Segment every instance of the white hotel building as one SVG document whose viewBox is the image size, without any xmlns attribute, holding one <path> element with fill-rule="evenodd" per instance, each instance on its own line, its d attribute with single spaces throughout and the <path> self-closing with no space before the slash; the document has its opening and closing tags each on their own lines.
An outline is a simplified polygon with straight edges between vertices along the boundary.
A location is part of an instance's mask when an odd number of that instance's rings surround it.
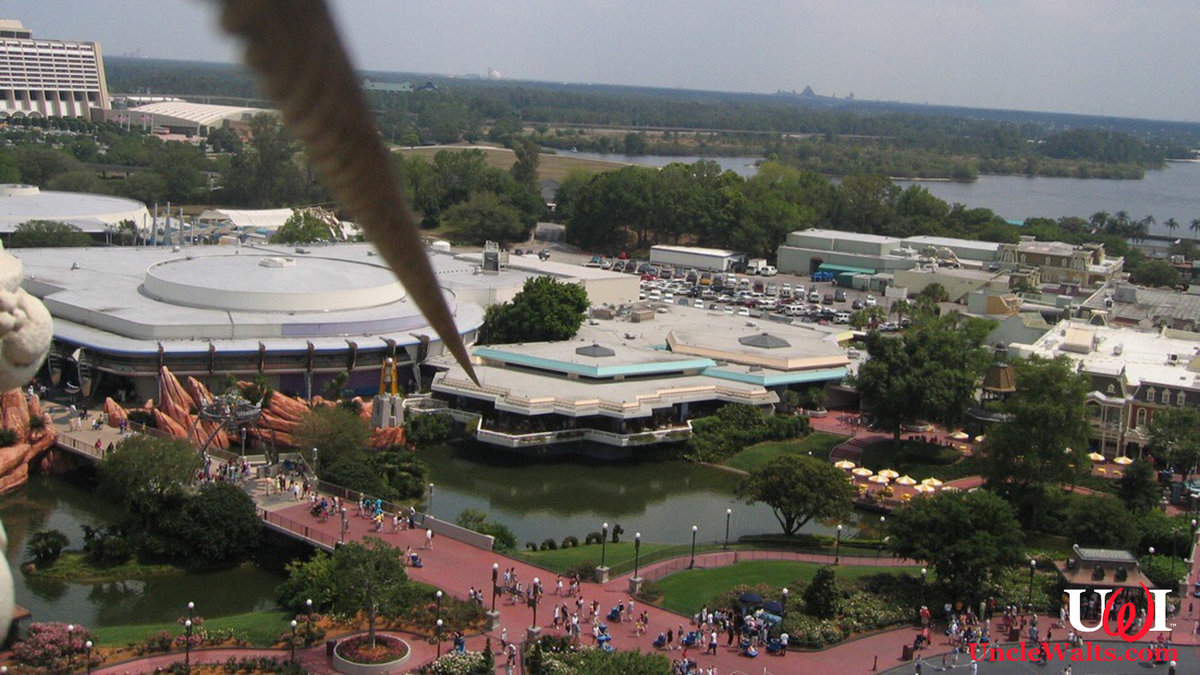
<svg viewBox="0 0 1200 675">
<path fill-rule="evenodd" d="M 20 21 L 0 19 L 0 121 L 30 117 L 74 117 L 91 118 L 95 111 L 110 108 L 110 103 L 100 46 L 93 42 L 35 39 L 29 29 L 24 28 Z"/>
</svg>

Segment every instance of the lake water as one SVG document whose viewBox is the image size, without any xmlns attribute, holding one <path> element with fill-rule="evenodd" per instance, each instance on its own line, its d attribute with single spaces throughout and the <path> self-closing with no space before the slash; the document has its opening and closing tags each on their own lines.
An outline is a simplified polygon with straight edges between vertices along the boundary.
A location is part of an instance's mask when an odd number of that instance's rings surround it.
<svg viewBox="0 0 1200 675">
<path fill-rule="evenodd" d="M 770 509 L 762 504 L 747 505 L 733 495 L 740 476 L 730 472 L 686 462 L 609 462 L 577 457 L 549 457 L 527 458 L 473 444 L 458 444 L 420 451 L 435 486 L 432 514 L 450 521 L 466 508 L 480 509 L 512 529 L 521 543 L 573 535 L 582 540 L 588 532 L 599 531 L 603 522 L 622 525 L 628 539 L 640 531 L 646 541 L 677 544 L 690 543 L 692 525 L 699 526 L 698 539 L 703 542 L 723 541 L 726 509 L 732 508 L 731 536 L 779 532 L 780 528 Z M 864 529 L 878 521 L 878 514 L 863 513 L 847 524 L 846 538 L 858 531 L 860 518 Z M 802 531 L 832 535 L 837 524 L 810 522 Z"/>
<path fill-rule="evenodd" d="M 985 175 L 970 183 L 942 181 L 895 181 L 900 186 L 919 184 L 939 198 L 950 203 L 960 203 L 972 208 L 988 208 L 1007 220 L 1023 221 L 1031 217 L 1049 217 L 1076 216 L 1086 218 L 1099 211 L 1113 213 L 1124 210 L 1135 220 L 1152 214 L 1158 223 L 1150 229 L 1151 234 L 1200 237 L 1189 229 L 1190 221 L 1200 217 L 1200 162 L 1170 162 L 1165 170 L 1147 171 L 1143 180 L 1117 180 Z M 678 157 L 636 156 L 582 152 L 560 152 L 565 155 L 647 166 L 661 167 L 673 162 L 692 163 L 700 159 L 714 160 L 723 168 L 749 178 L 756 173 L 759 157 Z M 1173 234 L 1162 223 L 1173 217 L 1181 226 Z"/>
<path fill-rule="evenodd" d="M 31 610 L 34 621 L 57 621 L 81 623 L 89 627 L 170 622 L 185 614 L 188 601 L 195 602 L 199 615 L 212 618 L 274 608 L 274 589 L 283 577 L 258 568 L 248 566 L 208 573 L 172 573 L 123 582 L 97 583 L 70 583 L 30 579 L 19 568 L 29 557 L 25 550 L 26 540 L 33 531 L 56 528 L 70 539 L 69 550 L 82 548 L 82 524 L 95 526 L 116 522 L 122 515 L 118 508 L 96 496 L 84 481 L 33 474 L 26 486 L 0 498 L 0 513 L 10 541 L 6 557 L 13 574 L 16 603 Z"/>
</svg>

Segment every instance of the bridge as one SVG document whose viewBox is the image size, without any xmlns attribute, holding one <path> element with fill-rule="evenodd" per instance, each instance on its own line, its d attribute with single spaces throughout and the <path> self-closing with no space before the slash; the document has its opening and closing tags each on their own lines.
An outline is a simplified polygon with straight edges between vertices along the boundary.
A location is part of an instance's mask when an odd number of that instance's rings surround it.
<svg viewBox="0 0 1200 675">
<path fill-rule="evenodd" d="M 245 459 L 256 472 L 256 477 L 243 481 L 242 486 L 251 497 L 266 528 L 331 552 L 340 541 L 359 540 L 372 533 L 351 526 L 349 519 L 356 513 L 358 501 L 368 495 L 320 480 L 313 481 L 314 473 L 299 454 L 284 455 L 280 464 L 269 465 L 264 455 L 246 455 Z M 51 417 L 57 431 L 55 444 L 58 449 L 92 462 L 103 461 L 110 445 L 115 446 L 132 434 L 159 434 L 155 429 L 132 424 L 126 434 L 105 424 L 95 427 L 94 423 L 100 413 L 95 411 L 79 425 L 72 425 L 72 418 L 78 419 L 78 413 L 60 405 L 46 402 L 43 407 Z M 295 478 L 306 476 L 315 483 L 318 494 L 341 499 L 348 506 L 345 526 L 340 518 L 320 522 L 307 513 L 307 505 L 297 513 L 295 508 L 301 505 L 289 494 L 279 494 L 269 486 L 285 464 L 295 467 L 291 475 Z M 421 528 L 485 551 L 492 551 L 495 539 L 418 511 L 415 520 Z M 238 453 L 211 447 L 208 452 L 216 465 L 243 460 Z M 385 501 L 382 507 L 389 516 L 386 530 L 390 528 L 390 513 L 408 513 L 408 506 Z"/>
</svg>

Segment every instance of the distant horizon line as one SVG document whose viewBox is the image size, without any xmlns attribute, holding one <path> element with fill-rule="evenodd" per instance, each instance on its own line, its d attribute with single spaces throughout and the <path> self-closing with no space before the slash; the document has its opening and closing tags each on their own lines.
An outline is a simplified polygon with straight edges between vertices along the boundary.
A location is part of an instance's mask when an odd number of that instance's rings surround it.
<svg viewBox="0 0 1200 675">
<path fill-rule="evenodd" d="M 774 92 L 721 90 L 659 85 L 625 84 L 602 82 L 585 82 L 558 80 L 542 80 L 502 77 L 493 79 L 484 75 L 472 73 L 454 74 L 372 69 L 356 67 L 356 74 L 376 73 L 486 82 L 525 83 L 547 85 L 586 87 L 606 87 L 699 93 L 703 94 L 772 97 L 788 96 L 802 99 L 804 94 L 778 87 Z M 967 111 L 995 111 L 999 112 L 1082 117 L 1100 120 L 1121 120 L 1200 125 L 1200 120 L 1135 117 L 1096 113 L 1070 112 L 1021 108 L 987 107 L 972 105 L 863 98 L 856 96 L 852 99 L 814 93 L 814 98 L 851 104 L 873 104 L 955 109 Z M 249 72 L 241 62 L 216 61 L 148 56 L 125 55 L 105 56 L 104 60 L 158 61 L 228 66 Z M 811 85 L 805 85 L 801 92 L 806 88 L 811 89 Z"/>
</svg>

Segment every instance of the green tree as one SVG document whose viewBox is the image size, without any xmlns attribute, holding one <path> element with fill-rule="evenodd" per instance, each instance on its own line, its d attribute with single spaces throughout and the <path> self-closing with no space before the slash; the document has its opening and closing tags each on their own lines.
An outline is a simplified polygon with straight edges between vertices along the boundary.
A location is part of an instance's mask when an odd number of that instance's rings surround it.
<svg viewBox="0 0 1200 675">
<path fill-rule="evenodd" d="M 85 169 L 84 165 L 70 154 L 39 145 L 22 145 L 12 152 L 23 182 L 41 187 L 46 187 L 50 180 L 59 175 Z"/>
<path fill-rule="evenodd" d="M 1137 284 L 1154 287 L 1167 287 L 1174 288 L 1180 286 L 1182 282 L 1182 278 L 1178 270 L 1173 267 L 1170 263 L 1162 260 L 1147 260 L 1140 263 L 1133 268 L 1130 279 Z"/>
<path fill-rule="evenodd" d="M 511 147 L 516 156 L 516 160 L 510 170 L 510 174 L 517 183 L 536 189 L 538 184 L 538 168 L 540 157 L 540 147 L 531 139 L 526 138 L 512 141 Z"/>
<path fill-rule="evenodd" d="M 276 118 L 268 113 L 261 113 L 250 119 L 250 142 L 234 151 L 229 166 L 222 179 L 223 190 L 227 199 L 234 203 L 255 207 L 273 207 L 296 203 L 304 193 L 305 180 L 295 159 L 297 149 L 294 142 Z"/>
<path fill-rule="evenodd" d="M 1128 509 L 1135 513 L 1141 514 L 1153 509 L 1158 505 L 1161 491 L 1153 465 L 1149 461 L 1139 458 L 1128 466 L 1123 476 L 1117 481 L 1118 487 L 1118 496 Z"/>
<path fill-rule="evenodd" d="M 60 556 L 63 549 L 70 541 L 63 532 L 56 529 L 34 531 L 30 536 L 26 545 L 36 564 L 46 566 L 54 563 Z"/>
<path fill-rule="evenodd" d="M 805 613 L 821 619 L 832 619 L 838 614 L 840 594 L 836 583 L 835 572 L 833 566 L 826 566 L 819 569 L 814 575 L 813 580 L 804 588 L 803 597 Z"/>
<path fill-rule="evenodd" d="M 1065 533 L 1070 543 L 1085 547 L 1113 548 L 1126 549 L 1131 548 L 1137 544 L 1137 528 L 1134 516 L 1121 500 L 1110 496 L 1093 496 L 1075 495 L 1067 507 L 1065 517 Z"/>
<path fill-rule="evenodd" d="M 647 148 L 647 140 L 645 134 L 633 132 L 625 134 L 623 145 L 623 150 L 625 155 L 638 156 L 646 154 Z"/>
<path fill-rule="evenodd" d="M 325 610 L 332 606 L 337 596 L 337 584 L 332 556 L 317 549 L 308 560 L 294 559 L 285 566 L 286 579 L 276 588 L 276 596 L 280 605 L 293 611 L 301 611 L 306 609 L 306 601 L 310 599 L 314 602 L 314 609 Z"/>
<path fill-rule="evenodd" d="M 976 490 L 971 492 L 941 493 L 933 497 L 914 500 L 909 506 L 895 510 L 890 514 L 886 528 L 896 556 L 928 562 L 936 573 L 937 579 L 947 587 L 951 597 L 976 600 L 987 595 L 988 583 L 1003 569 L 1022 564 L 1022 532 L 1013 507 L 997 495 L 987 490 Z"/>
<path fill-rule="evenodd" d="M 1164 458 L 1185 480 L 1193 473 L 1200 458 L 1200 409 L 1185 406 L 1177 408 L 1160 408 L 1153 411 L 1148 431 L 1149 439 L 1147 446 L 1151 453 L 1160 458 Z"/>
<path fill-rule="evenodd" d="M 113 503 L 120 505 L 139 517 L 143 525 L 153 525 L 164 511 L 181 506 L 185 488 L 202 465 L 201 457 L 188 442 L 180 439 L 136 435 L 128 437 L 117 445 L 112 453 L 98 465 L 98 486 L 101 493 Z"/>
<path fill-rule="evenodd" d="M 452 205 L 442 214 L 442 222 L 452 233 L 454 238 L 460 242 L 472 244 L 481 244 L 486 241 L 494 241 L 502 245 L 525 240 L 528 234 L 528 230 L 518 210 L 505 202 L 494 192 L 473 192 L 466 201 Z"/>
<path fill-rule="evenodd" d="M 205 563 L 218 564 L 240 561 L 249 556 L 262 540 L 262 521 L 258 516 L 255 503 L 243 489 L 229 482 L 216 482 L 202 485 L 198 491 L 187 499 L 177 534 L 190 557 L 195 556 Z"/>
<path fill-rule="evenodd" d="M 967 319 L 952 313 L 945 317 L 925 319 L 902 336 L 871 332 L 865 341 L 870 359 L 861 365 L 854 381 L 863 399 L 863 407 L 881 426 L 892 431 L 895 441 L 899 442 L 902 425 L 920 419 L 940 421 L 948 425 L 956 424 L 974 402 L 976 382 L 989 360 L 988 352 L 980 347 L 991 323 L 975 319 Z"/>
<path fill-rule="evenodd" d="M 333 226 L 309 210 L 294 210 L 292 214 L 270 239 L 270 243 L 283 244 L 302 244 L 320 242 L 331 242 L 340 239 L 340 232 L 335 232 Z"/>
<path fill-rule="evenodd" d="M 381 539 L 369 538 L 365 544 L 354 542 L 346 543 L 333 554 L 333 569 L 335 584 L 335 607 L 353 613 L 361 611 L 366 614 L 370 646 L 374 649 L 376 624 L 380 614 L 395 616 L 406 607 L 410 591 L 404 562 L 400 558 L 400 552 Z"/>
<path fill-rule="evenodd" d="M 453 430 L 453 419 L 446 413 L 425 413 L 423 414 L 410 414 L 405 426 L 406 439 L 418 447 L 422 447 L 442 442 L 449 438 Z"/>
<path fill-rule="evenodd" d="M 936 282 L 929 284 L 917 294 L 918 298 L 925 297 L 937 303 L 948 302 L 950 298 L 947 291 L 943 285 Z"/>
<path fill-rule="evenodd" d="M 8 244 L 8 248 L 86 247 L 92 243 L 91 237 L 76 226 L 61 222 L 42 220 L 32 220 L 18 224 L 10 236 Z"/>
<path fill-rule="evenodd" d="M 1078 468 L 1088 465 L 1085 453 L 1089 430 L 1084 404 L 1089 383 L 1064 356 L 1050 360 L 1035 357 L 1013 362 L 1017 391 L 1000 407 L 1007 419 L 994 427 L 986 439 L 983 473 L 989 486 L 1017 506 L 1023 524 L 1032 527 L 1038 526 L 1043 513 L 1044 486 L 1073 481 Z"/>
<path fill-rule="evenodd" d="M 586 290 L 578 284 L 558 281 L 548 276 L 540 276 L 526 280 L 522 290 L 515 295 L 511 303 L 493 304 L 486 310 L 482 335 L 484 344 L 498 344 L 528 342 L 559 341 L 569 339 L 575 335 L 582 324 L 589 304 Z"/>
<path fill-rule="evenodd" d="M 314 448 L 319 449 L 319 461 L 322 467 L 332 466 L 344 458 L 354 460 L 362 456 L 369 440 L 371 431 L 368 422 L 346 409 L 335 406 L 321 406 L 311 410 L 301 418 L 293 432 L 294 443 L 305 453 Z"/>
<path fill-rule="evenodd" d="M 854 490 L 844 472 L 830 464 L 808 456 L 783 455 L 754 470 L 742 480 L 735 493 L 749 504 L 763 502 L 771 508 L 785 535 L 793 535 L 814 517 L 825 519 L 848 517 L 851 511 Z"/>
<path fill-rule="evenodd" d="M 850 325 L 855 328 L 863 328 L 875 325 L 886 319 L 887 314 L 886 310 L 876 304 L 853 312 L 850 317 Z"/>
</svg>

